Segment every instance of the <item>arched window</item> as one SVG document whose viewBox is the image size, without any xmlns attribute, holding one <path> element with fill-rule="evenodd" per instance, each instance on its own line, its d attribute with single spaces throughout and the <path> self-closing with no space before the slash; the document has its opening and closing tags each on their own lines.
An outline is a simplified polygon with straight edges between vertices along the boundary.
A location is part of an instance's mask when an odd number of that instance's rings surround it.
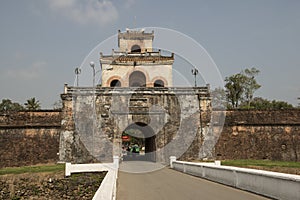
<svg viewBox="0 0 300 200">
<path fill-rule="evenodd" d="M 131 48 L 131 52 L 135 52 L 140 53 L 141 51 L 141 47 L 138 45 L 133 45 Z"/>
<path fill-rule="evenodd" d="M 137 71 L 135 71 L 131 73 L 129 77 L 129 87 L 145 87 L 146 85 L 146 77 L 143 72 Z"/>
<path fill-rule="evenodd" d="M 119 80 L 115 79 L 111 81 L 110 86 L 111 87 L 121 87 L 121 82 Z"/>
<path fill-rule="evenodd" d="M 154 82 L 154 87 L 164 87 L 164 82 L 161 80 L 159 79 Z"/>
</svg>

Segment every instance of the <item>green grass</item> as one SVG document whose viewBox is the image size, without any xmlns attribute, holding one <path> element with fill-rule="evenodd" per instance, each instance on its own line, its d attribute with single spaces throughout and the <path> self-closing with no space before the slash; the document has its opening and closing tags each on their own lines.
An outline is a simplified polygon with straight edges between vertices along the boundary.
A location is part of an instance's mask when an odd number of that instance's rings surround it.
<svg viewBox="0 0 300 200">
<path fill-rule="evenodd" d="M 280 161 L 261 160 L 223 160 L 225 161 L 221 161 L 222 165 L 233 166 L 241 167 L 254 166 L 258 166 L 270 168 L 278 167 L 295 168 L 300 168 L 300 162 L 296 162 Z"/>
<path fill-rule="evenodd" d="M 10 174 L 14 174 L 31 173 L 50 172 L 55 172 L 64 171 L 65 167 L 65 165 L 63 164 L 55 164 L 53 165 L 46 165 L 32 166 L 16 167 L 12 167 L 4 168 L 0 169 L 0 175 Z"/>
</svg>

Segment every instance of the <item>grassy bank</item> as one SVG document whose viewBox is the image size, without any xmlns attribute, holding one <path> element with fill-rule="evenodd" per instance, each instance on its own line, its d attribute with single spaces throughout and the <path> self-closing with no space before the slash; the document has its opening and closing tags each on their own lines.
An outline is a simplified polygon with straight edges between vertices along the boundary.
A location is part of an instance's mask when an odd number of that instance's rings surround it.
<svg viewBox="0 0 300 200">
<path fill-rule="evenodd" d="M 34 173 L 51 172 L 57 172 L 64 171 L 65 167 L 65 165 L 63 164 L 54 164 L 50 165 L 40 165 L 32 166 L 16 167 L 12 167 L 4 168 L 0 169 L 0 175 L 11 174 L 15 174 L 30 173 Z"/>
<path fill-rule="evenodd" d="M 295 162 L 279 161 L 261 160 L 224 160 L 223 162 L 222 160 L 222 165 L 234 166 L 241 167 L 258 166 L 270 168 L 277 167 L 296 168 L 300 168 L 300 162 Z"/>
<path fill-rule="evenodd" d="M 231 166 L 256 169 L 271 171 L 285 173 L 291 174 L 295 174 L 300 175 L 300 162 L 277 161 L 263 160 L 225 160 L 221 162 L 221 164 L 227 166 Z"/>
</svg>

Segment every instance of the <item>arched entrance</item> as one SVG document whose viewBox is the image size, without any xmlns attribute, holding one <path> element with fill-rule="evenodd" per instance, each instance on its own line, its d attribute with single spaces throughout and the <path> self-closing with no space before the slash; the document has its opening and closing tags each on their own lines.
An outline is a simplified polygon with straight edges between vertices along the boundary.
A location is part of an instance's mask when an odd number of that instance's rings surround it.
<svg viewBox="0 0 300 200">
<path fill-rule="evenodd" d="M 131 48 L 131 52 L 136 53 L 140 53 L 141 51 L 141 47 L 138 45 L 133 45 Z"/>
<path fill-rule="evenodd" d="M 155 162 L 156 161 L 155 150 L 156 152 L 155 135 L 153 130 L 151 127 L 144 123 L 137 122 L 130 125 L 123 131 L 122 136 L 122 148 L 123 160 L 126 161 L 136 160 L 141 161 L 151 161 Z"/>
<path fill-rule="evenodd" d="M 154 87 L 164 87 L 164 82 L 161 80 L 159 79 L 154 82 Z"/>
<path fill-rule="evenodd" d="M 143 72 L 139 71 L 135 71 L 131 73 L 129 77 L 129 87 L 145 87 L 146 85 L 146 77 Z"/>
<path fill-rule="evenodd" d="M 111 81 L 110 86 L 111 87 L 121 87 L 121 82 L 119 80 L 115 79 Z"/>
</svg>

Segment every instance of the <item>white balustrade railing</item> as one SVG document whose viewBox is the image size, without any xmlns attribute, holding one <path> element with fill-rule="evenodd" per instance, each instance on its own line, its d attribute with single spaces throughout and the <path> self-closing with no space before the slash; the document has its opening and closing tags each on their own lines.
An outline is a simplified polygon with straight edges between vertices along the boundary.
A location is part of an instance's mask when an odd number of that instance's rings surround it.
<svg viewBox="0 0 300 200">
<path fill-rule="evenodd" d="M 170 165 L 173 169 L 189 174 L 234 187 L 244 190 L 259 194 L 276 199 L 284 199 L 288 200 L 295 199 L 300 199 L 300 176 L 298 175 L 288 174 L 261 170 L 241 168 L 235 167 L 225 166 L 221 166 L 220 160 L 213 163 L 200 163 L 192 162 L 176 161 L 176 157 L 172 156 L 170 158 Z"/>
<path fill-rule="evenodd" d="M 69 176 L 73 173 L 94 172 L 100 172 L 107 171 L 107 173 L 98 189 L 95 194 L 93 198 L 93 200 L 115 200 L 116 198 L 116 183 L 118 175 L 119 161 L 119 157 L 114 155 L 113 159 L 113 163 L 103 163 L 81 164 L 76 164 L 66 163 L 65 168 L 65 176 Z"/>
</svg>

